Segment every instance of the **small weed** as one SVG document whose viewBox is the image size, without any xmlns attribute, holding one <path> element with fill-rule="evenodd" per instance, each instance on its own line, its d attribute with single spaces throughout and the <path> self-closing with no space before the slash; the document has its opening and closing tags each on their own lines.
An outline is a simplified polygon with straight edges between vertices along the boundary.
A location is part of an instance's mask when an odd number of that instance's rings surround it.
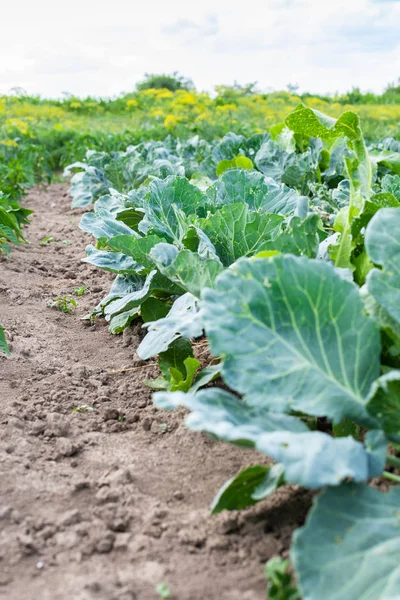
<svg viewBox="0 0 400 600">
<path fill-rule="evenodd" d="M 290 564 L 288 560 L 284 560 L 280 557 L 274 557 L 266 563 L 265 570 L 265 575 L 268 581 L 268 600 L 299 600 L 299 591 L 293 586 L 292 577 L 290 570 Z"/>
<path fill-rule="evenodd" d="M 50 303 L 50 307 L 57 309 L 65 313 L 72 313 L 77 306 L 76 300 L 65 295 L 66 296 L 59 297 Z"/>
<path fill-rule="evenodd" d="M 44 236 L 40 241 L 40 246 L 47 246 L 53 243 L 55 244 L 59 243 L 64 245 L 67 246 L 71 245 L 73 243 L 69 240 L 58 240 L 56 239 L 52 236 Z"/>
<path fill-rule="evenodd" d="M 72 413 L 86 413 L 90 412 L 95 411 L 95 408 L 88 405 L 80 405 L 82 406 L 75 407 L 72 409 Z"/>
<path fill-rule="evenodd" d="M 40 241 L 40 246 L 45 246 L 49 245 L 53 242 L 55 241 L 53 236 L 44 236 Z"/>
<path fill-rule="evenodd" d="M 76 288 L 73 290 L 73 294 L 79 297 L 84 296 L 82 295 L 86 292 L 87 288 L 86 286 L 82 286 L 81 288 Z"/>
<path fill-rule="evenodd" d="M 126 420 L 126 416 L 124 415 L 119 415 L 118 417 L 118 421 L 124 423 Z"/>
<path fill-rule="evenodd" d="M 156 586 L 156 590 L 159 595 L 160 600 L 165 599 L 172 598 L 172 595 L 170 590 L 167 584 L 163 582 L 164 583 L 160 583 Z"/>
</svg>

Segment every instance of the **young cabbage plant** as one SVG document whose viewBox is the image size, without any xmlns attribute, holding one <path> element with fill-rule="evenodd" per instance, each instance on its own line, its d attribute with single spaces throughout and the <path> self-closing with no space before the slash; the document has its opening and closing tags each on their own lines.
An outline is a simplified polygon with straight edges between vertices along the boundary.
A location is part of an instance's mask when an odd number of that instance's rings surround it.
<svg viewBox="0 0 400 600">
<path fill-rule="evenodd" d="M 335 221 L 334 230 L 340 233 L 339 242 L 330 248 L 330 254 L 337 267 L 356 269 L 350 257 L 354 247 L 351 231 L 351 225 L 354 219 L 362 213 L 366 202 L 370 199 L 372 183 L 372 165 L 361 129 L 358 115 L 350 111 L 342 114 L 337 120 L 305 106 L 300 104 L 286 119 L 286 125 L 296 133 L 315 138 L 320 138 L 330 145 L 340 138 L 344 138 L 348 148 L 351 152 L 351 156 L 343 158 L 350 186 L 350 194 L 349 203 L 338 214 Z"/>
</svg>

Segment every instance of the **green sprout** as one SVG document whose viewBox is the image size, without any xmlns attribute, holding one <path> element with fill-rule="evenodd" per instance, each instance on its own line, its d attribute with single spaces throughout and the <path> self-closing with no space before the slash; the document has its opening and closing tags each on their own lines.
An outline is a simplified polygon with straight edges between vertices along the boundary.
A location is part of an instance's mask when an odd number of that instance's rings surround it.
<svg viewBox="0 0 400 600">
<path fill-rule="evenodd" d="M 80 406 L 72 408 L 72 413 L 86 413 L 90 412 L 95 411 L 95 408 L 85 404 Z"/>
<path fill-rule="evenodd" d="M 40 246 L 45 246 L 49 245 L 55 241 L 54 237 L 52 236 L 44 236 L 40 241 Z"/>
<path fill-rule="evenodd" d="M 163 582 L 164 583 L 160 583 L 156 586 L 156 590 L 159 595 L 160 599 L 164 599 L 171 598 L 172 596 L 171 592 L 167 584 Z"/>
<path fill-rule="evenodd" d="M 76 300 L 65 295 L 66 296 L 58 297 L 50 303 L 50 307 L 57 309 L 65 313 L 72 313 L 77 306 Z"/>
<path fill-rule="evenodd" d="M 83 296 L 87 289 L 87 288 L 85 285 L 80 288 L 76 288 L 73 290 L 73 294 L 79 297 Z"/>
<path fill-rule="evenodd" d="M 288 560 L 285 560 L 280 557 L 273 557 L 266 563 L 265 570 L 265 575 L 268 581 L 268 600 L 298 600 L 299 596 L 299 591 L 292 585 L 292 576 L 290 572 L 290 564 Z"/>
<path fill-rule="evenodd" d="M 58 240 L 53 237 L 53 236 L 44 236 L 40 241 L 40 246 L 47 246 L 53 243 L 55 244 L 58 243 L 68 246 L 72 244 L 73 243 L 69 240 Z"/>
</svg>

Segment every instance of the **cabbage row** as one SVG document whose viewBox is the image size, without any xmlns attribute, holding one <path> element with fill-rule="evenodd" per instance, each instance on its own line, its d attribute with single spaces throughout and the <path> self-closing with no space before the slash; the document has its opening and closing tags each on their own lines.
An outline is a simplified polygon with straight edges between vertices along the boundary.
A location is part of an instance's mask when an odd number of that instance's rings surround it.
<svg viewBox="0 0 400 600">
<path fill-rule="evenodd" d="M 162 376 L 150 384 L 159 390 L 152 396 L 157 407 L 169 410 L 182 405 L 190 411 L 186 421 L 188 428 L 209 433 L 225 441 L 253 448 L 274 460 L 274 466 L 252 465 L 228 482 L 216 496 L 211 510 L 238 509 L 257 503 L 283 485 L 294 484 L 319 491 L 305 525 L 295 533 L 291 550 L 291 560 L 302 600 L 349 598 L 360 600 L 393 600 L 400 597 L 400 489 L 394 486 L 385 494 L 369 484 L 378 475 L 399 483 L 400 479 L 393 471 L 400 463 L 394 452 L 400 447 L 400 144 L 391 138 L 367 148 L 357 116 L 349 111 L 336 120 L 301 105 L 268 134 L 246 138 L 232 134 L 211 144 L 197 138 L 143 143 L 116 154 L 89 152 L 85 162 L 71 165 L 73 207 L 94 205 L 94 210 L 83 215 L 80 228 L 92 234 L 96 242 L 88 247 L 86 262 L 117 274 L 108 294 L 90 315 L 106 317 L 111 333 L 118 334 L 140 316 L 148 331 L 137 351 L 142 359 L 158 356 Z M 201 372 L 190 341 L 205 335 L 216 361 Z"/>
</svg>

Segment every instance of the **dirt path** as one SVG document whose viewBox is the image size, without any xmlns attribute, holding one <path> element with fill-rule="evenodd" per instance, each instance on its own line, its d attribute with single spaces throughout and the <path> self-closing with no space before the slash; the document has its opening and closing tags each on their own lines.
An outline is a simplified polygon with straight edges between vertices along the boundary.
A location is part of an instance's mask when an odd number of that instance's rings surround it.
<svg viewBox="0 0 400 600">
<path fill-rule="evenodd" d="M 9 600 L 158 600 L 155 585 L 166 582 L 176 600 L 260 600 L 266 598 L 262 564 L 272 555 L 286 551 L 293 527 L 302 521 L 308 506 L 307 496 L 300 491 L 282 490 L 267 502 L 240 514 L 209 515 L 208 507 L 219 486 L 242 467 L 258 461 L 257 456 L 185 430 L 182 413 L 158 412 L 151 404 L 149 389 L 142 385 L 142 379 L 156 375 L 156 368 L 145 366 L 126 373 L 108 374 L 113 370 L 135 366 L 138 338 L 133 329 L 122 338 L 109 335 L 104 321 L 88 328 L 80 319 L 108 290 L 112 277 L 80 262 L 88 237 L 78 229 L 79 214 L 70 210 L 65 185 L 52 185 L 47 191 L 34 189 L 26 204 L 36 211 L 26 233 L 31 245 L 13 251 L 11 261 L 0 259 L 0 320 L 8 332 L 13 354 L 12 360 L 0 359 L 0 597 Z M 89 292 L 79 299 L 76 314 L 64 314 L 48 307 L 48 302 L 85 284 Z M 59 242 L 42 247 L 39 242 L 45 236 L 51 236 Z M 74 408 L 84 405 L 95 408 L 88 412 L 73 412 Z"/>
</svg>

